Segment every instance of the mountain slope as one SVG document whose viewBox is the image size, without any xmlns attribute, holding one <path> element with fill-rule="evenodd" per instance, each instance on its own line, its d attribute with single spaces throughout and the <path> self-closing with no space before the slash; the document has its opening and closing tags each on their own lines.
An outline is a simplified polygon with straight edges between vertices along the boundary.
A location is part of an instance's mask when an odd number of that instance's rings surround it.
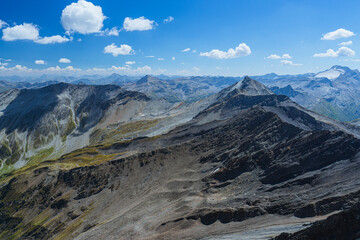
<svg viewBox="0 0 360 240">
<path fill-rule="evenodd" d="M 258 230 L 270 225 L 284 226 L 275 232 L 279 234 L 286 229 L 296 230 L 303 228 L 301 222 L 312 222 L 335 212 L 351 208 L 360 198 L 360 162 L 359 155 L 360 139 L 340 130 L 340 125 L 334 125 L 329 121 L 319 121 L 285 96 L 278 96 L 251 79 L 246 78 L 241 82 L 203 101 L 209 105 L 191 120 L 162 135 L 97 144 L 69 153 L 56 160 L 45 161 L 36 166 L 29 166 L 2 177 L 0 192 L 1 219 L 7 220 L 0 222 L 1 237 L 55 239 L 98 239 L 104 236 L 110 239 L 204 239 L 219 238 L 231 233 L 236 240 L 249 230 Z M 255 239 L 256 231 L 252 231 L 251 239 Z M 254 89 L 261 90 L 254 94 Z"/>
<path fill-rule="evenodd" d="M 162 127 L 157 124 L 166 121 L 170 126 L 178 121 L 175 117 L 182 107 L 160 100 L 152 100 L 142 93 L 126 91 L 117 86 L 111 85 L 96 86 L 82 85 L 74 85 L 62 83 L 38 89 L 12 90 L 0 94 L 1 102 L 0 106 L 1 114 L 0 118 L 1 154 L 1 163 L 0 173 L 5 173 L 23 166 L 28 163 L 33 164 L 51 158 L 56 158 L 64 154 L 92 143 L 110 140 L 114 138 L 119 139 L 145 135 L 150 128 L 158 126 L 156 130 L 161 132 Z"/>
</svg>

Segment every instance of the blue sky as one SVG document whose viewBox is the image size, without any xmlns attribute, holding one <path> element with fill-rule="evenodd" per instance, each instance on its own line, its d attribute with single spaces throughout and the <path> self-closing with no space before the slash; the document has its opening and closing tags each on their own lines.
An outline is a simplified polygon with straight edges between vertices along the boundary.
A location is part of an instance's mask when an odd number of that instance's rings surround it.
<svg viewBox="0 0 360 240">
<path fill-rule="evenodd" d="M 360 1 L 242 1 L 238 0 L 216 1 L 211 0 L 187 1 L 140 1 L 80 0 L 44 1 L 11 0 L 2 2 L 0 10 L 0 59 L 0 75 L 79 74 L 109 74 L 113 72 L 132 75 L 154 74 L 183 75 L 230 75 L 234 76 L 263 74 L 273 72 L 280 74 L 291 74 L 322 71 L 334 65 L 344 65 L 358 69 L 360 58 L 360 26 Z"/>
</svg>

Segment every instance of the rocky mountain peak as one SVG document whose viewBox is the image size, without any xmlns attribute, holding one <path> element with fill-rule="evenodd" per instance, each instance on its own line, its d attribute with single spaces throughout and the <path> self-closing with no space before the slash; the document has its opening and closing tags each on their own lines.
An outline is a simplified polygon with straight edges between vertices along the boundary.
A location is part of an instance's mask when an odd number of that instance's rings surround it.
<svg viewBox="0 0 360 240">
<path fill-rule="evenodd" d="M 330 80 L 336 79 L 337 78 L 341 75 L 352 71 L 350 68 L 342 66 L 336 65 L 335 65 L 330 68 L 330 69 L 320 72 L 314 76 L 317 78 L 327 78 Z"/>
<path fill-rule="evenodd" d="M 136 82 L 138 84 L 148 83 L 155 80 L 157 80 L 159 79 L 150 75 L 147 75 L 145 76 Z"/>
<path fill-rule="evenodd" d="M 235 90 L 239 93 L 245 95 L 253 96 L 260 95 L 273 95 L 274 93 L 263 84 L 247 76 L 245 76 L 244 79 L 233 85 L 229 87 L 231 92 Z"/>
</svg>

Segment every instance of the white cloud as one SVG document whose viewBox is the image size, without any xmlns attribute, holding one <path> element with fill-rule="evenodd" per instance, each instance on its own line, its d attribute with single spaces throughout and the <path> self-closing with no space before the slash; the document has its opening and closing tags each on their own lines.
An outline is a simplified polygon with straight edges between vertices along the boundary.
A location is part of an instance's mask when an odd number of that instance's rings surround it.
<svg viewBox="0 0 360 240">
<path fill-rule="evenodd" d="M 106 29 L 99 34 L 102 36 L 119 36 L 119 34 L 120 30 L 116 27 L 114 27 L 110 29 Z"/>
<path fill-rule="evenodd" d="M 174 19 L 174 17 L 170 16 L 162 21 L 165 23 L 168 23 L 173 21 Z"/>
<path fill-rule="evenodd" d="M 342 42 L 337 45 L 343 46 L 352 45 L 352 41 L 348 41 L 346 42 Z"/>
<path fill-rule="evenodd" d="M 124 66 L 114 66 L 107 68 L 100 68 L 82 69 L 74 68 L 73 66 L 69 66 L 62 68 L 58 66 L 54 67 L 49 67 L 45 69 L 36 69 L 28 68 L 25 66 L 19 65 L 15 65 L 17 66 L 9 68 L 4 66 L 0 66 L 0 72 L 3 76 L 7 75 L 8 76 L 15 75 L 13 74 L 24 76 L 36 76 L 38 77 L 44 74 L 58 74 L 72 76 L 76 76 L 74 75 L 80 76 L 90 74 L 98 74 L 107 75 L 113 73 L 120 73 L 130 75 L 148 74 L 152 73 L 152 68 L 149 66 L 145 66 L 134 68 L 128 65 Z M 158 69 L 160 70 L 153 73 L 160 73 L 165 70 Z"/>
<path fill-rule="evenodd" d="M 144 18 L 146 17 L 141 17 L 133 19 L 129 17 L 126 17 L 123 23 L 123 28 L 127 31 L 141 31 L 150 30 L 154 28 L 156 24 L 154 21 Z"/>
<path fill-rule="evenodd" d="M 159 58 L 156 60 L 160 61 L 164 61 L 164 58 Z"/>
<path fill-rule="evenodd" d="M 274 54 L 272 54 L 267 57 L 265 58 L 274 60 L 281 59 L 281 56 Z"/>
<path fill-rule="evenodd" d="M 173 56 L 172 59 L 174 62 L 176 60 L 175 56 Z"/>
<path fill-rule="evenodd" d="M 59 61 L 59 63 L 71 63 L 71 60 L 66 58 L 60 58 Z"/>
<path fill-rule="evenodd" d="M 209 52 L 202 52 L 201 51 L 200 56 L 205 56 L 210 58 L 221 59 L 227 59 L 236 58 L 244 56 L 247 56 L 251 54 L 251 49 L 244 43 L 240 43 L 235 49 L 231 48 L 226 51 L 222 51 L 217 49 L 214 49 Z"/>
<path fill-rule="evenodd" d="M 122 66 L 118 67 L 116 66 L 112 66 L 108 71 L 114 70 L 116 71 L 125 73 L 130 74 L 138 74 L 151 73 L 152 70 L 150 66 L 144 65 L 146 66 L 140 67 L 133 69 L 131 67 L 127 66 Z"/>
<path fill-rule="evenodd" d="M 276 60 L 281 59 L 291 59 L 292 57 L 288 54 L 284 54 L 281 56 L 280 56 L 276 54 L 272 54 L 267 57 L 265 58 L 268 59 Z"/>
<path fill-rule="evenodd" d="M 217 70 L 221 70 L 222 68 L 217 66 L 216 68 Z"/>
<path fill-rule="evenodd" d="M 192 50 L 192 53 L 196 53 L 197 51 L 196 50 Z"/>
<path fill-rule="evenodd" d="M 39 36 L 39 30 L 37 26 L 31 23 L 24 23 L 20 25 L 16 25 L 12 27 L 8 27 L 2 30 L 3 31 L 3 35 L 2 39 L 5 41 L 26 40 L 31 40 L 39 44 L 47 44 L 62 43 L 67 42 L 72 40 L 71 38 L 63 37 L 59 35 L 56 35 L 48 37 L 43 37 L 43 38 Z"/>
<path fill-rule="evenodd" d="M 4 27 L 4 26 L 8 26 L 8 24 L 4 21 L 0 20 L 0 29 Z"/>
<path fill-rule="evenodd" d="M 282 59 L 291 59 L 292 57 L 288 54 L 283 54 L 282 57 Z"/>
<path fill-rule="evenodd" d="M 156 57 L 151 55 L 149 56 L 144 56 L 148 58 L 152 58 Z"/>
<path fill-rule="evenodd" d="M 73 66 L 68 66 L 64 68 L 62 68 L 58 66 L 54 67 L 50 67 L 44 70 L 47 71 L 54 71 L 59 72 L 59 71 L 63 72 L 68 71 L 80 71 L 81 69 L 74 68 Z"/>
<path fill-rule="evenodd" d="M 54 36 L 40 38 L 37 40 L 35 40 L 36 43 L 43 44 L 48 44 L 61 43 L 68 42 L 72 39 L 69 39 L 69 38 L 58 35 L 54 35 Z"/>
<path fill-rule="evenodd" d="M 0 67 L 1 70 L 12 71 L 14 71 L 19 72 L 17 71 L 25 72 L 29 72 L 33 70 L 30 68 L 25 67 L 27 66 L 17 65 L 16 66 L 9 68 L 7 68 L 3 66 Z"/>
<path fill-rule="evenodd" d="M 116 46 L 113 42 L 112 44 L 105 47 L 104 49 L 104 53 L 108 53 L 113 55 L 115 57 L 119 55 L 129 55 L 134 53 L 134 50 L 133 52 L 132 47 L 126 44 L 121 44 L 120 47 Z"/>
<path fill-rule="evenodd" d="M 80 0 L 76 3 L 73 3 L 65 7 L 65 8 L 62 12 L 61 18 L 61 22 L 64 29 L 69 33 L 73 33 L 75 32 L 83 34 L 87 34 L 100 32 L 103 26 L 103 21 L 107 18 L 103 14 L 101 6 L 96 6 L 92 3 L 84 0 Z"/>
<path fill-rule="evenodd" d="M 40 65 L 44 65 L 45 63 L 45 61 L 43 60 L 35 60 L 35 64 Z"/>
<path fill-rule="evenodd" d="M 191 50 L 190 48 L 186 48 L 182 50 L 180 51 L 182 52 L 187 52 Z"/>
<path fill-rule="evenodd" d="M 201 69 L 197 67 L 193 67 L 193 69 L 195 72 L 199 72 L 200 70 Z"/>
<path fill-rule="evenodd" d="M 7 66 L 9 64 L 6 62 L 0 62 L 0 66 Z"/>
<path fill-rule="evenodd" d="M 334 49 L 329 49 L 324 53 L 318 53 L 313 55 L 313 57 L 336 57 L 351 56 L 355 56 L 355 52 L 351 49 L 343 46 L 344 47 L 340 47 L 337 51 L 332 50 Z"/>
<path fill-rule="evenodd" d="M 292 62 L 294 61 L 286 60 L 281 60 L 281 64 L 282 63 L 286 65 L 296 66 L 300 66 L 303 64 L 297 64 Z"/>
<path fill-rule="evenodd" d="M 24 24 L 13 26 L 15 27 L 8 27 L 2 30 L 3 34 L 2 39 L 5 41 L 26 40 L 37 40 L 39 37 L 39 30 L 37 26 L 30 23 L 22 23 Z"/>
<path fill-rule="evenodd" d="M 126 61 L 125 64 L 128 65 L 132 65 L 136 63 L 135 61 Z"/>
<path fill-rule="evenodd" d="M 324 34 L 321 40 L 335 40 L 341 38 L 347 38 L 355 35 L 354 33 L 350 31 L 343 28 L 340 28 L 336 30 L 335 31 Z"/>
</svg>

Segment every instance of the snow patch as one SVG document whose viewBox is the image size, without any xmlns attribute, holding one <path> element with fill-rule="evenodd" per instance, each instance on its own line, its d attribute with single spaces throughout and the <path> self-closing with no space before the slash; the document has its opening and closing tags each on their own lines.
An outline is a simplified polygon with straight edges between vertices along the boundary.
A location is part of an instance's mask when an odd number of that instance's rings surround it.
<svg viewBox="0 0 360 240">
<path fill-rule="evenodd" d="M 321 72 L 316 75 L 315 74 L 315 78 L 329 78 L 327 79 L 332 80 L 337 78 L 342 74 L 346 72 L 342 69 L 330 69 L 328 70 L 327 70 L 323 72 Z"/>
</svg>

